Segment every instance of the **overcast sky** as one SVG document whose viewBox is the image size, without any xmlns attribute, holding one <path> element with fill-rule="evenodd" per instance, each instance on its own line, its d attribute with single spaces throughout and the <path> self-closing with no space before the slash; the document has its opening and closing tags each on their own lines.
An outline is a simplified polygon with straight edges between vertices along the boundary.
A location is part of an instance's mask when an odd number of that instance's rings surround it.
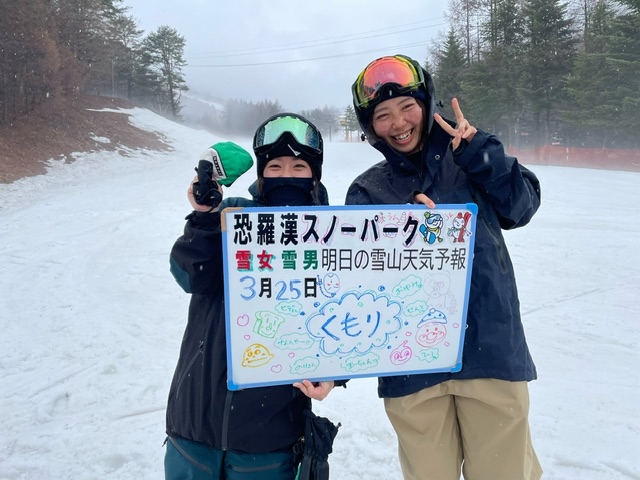
<svg viewBox="0 0 640 480">
<path fill-rule="evenodd" d="M 241 98 L 248 101 L 279 100 L 285 109 L 296 111 L 329 105 L 344 108 L 351 103 L 350 87 L 358 74 L 369 62 L 380 56 L 399 53 L 410 56 L 424 63 L 428 48 L 449 29 L 444 15 L 447 3 L 433 0 L 328 0 L 307 2 L 302 0 L 238 0 L 222 2 L 207 0 L 124 0 L 124 4 L 130 7 L 129 13 L 147 34 L 164 24 L 174 28 L 186 39 L 185 60 L 189 63 L 183 70 L 192 93 L 205 92 L 222 99 Z"/>
</svg>

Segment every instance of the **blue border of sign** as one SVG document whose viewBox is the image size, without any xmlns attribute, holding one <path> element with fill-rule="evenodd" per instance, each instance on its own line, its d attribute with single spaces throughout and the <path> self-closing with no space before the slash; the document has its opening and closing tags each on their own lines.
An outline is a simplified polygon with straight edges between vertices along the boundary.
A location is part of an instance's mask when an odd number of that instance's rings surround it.
<svg viewBox="0 0 640 480">
<path fill-rule="evenodd" d="M 354 210 L 394 210 L 421 209 L 420 203 L 412 205 L 347 205 L 325 206 L 289 207 L 227 207 L 221 213 L 224 277 L 225 293 L 225 333 L 227 349 L 227 372 L 228 376 L 227 387 L 232 391 L 248 388 L 282 385 L 294 383 L 288 380 L 247 383 L 236 383 L 232 380 L 234 376 L 232 357 L 230 320 L 231 316 L 230 310 L 231 306 L 229 276 L 229 269 L 227 240 L 226 215 L 235 214 L 239 211 L 267 213 L 288 212 L 298 210 L 307 212 L 316 210 L 329 211 Z M 469 237 L 469 256 L 462 317 L 463 323 L 460 328 L 459 349 L 456 364 L 452 367 L 420 370 L 416 369 L 394 372 L 394 376 L 431 373 L 458 372 L 462 369 L 462 358 L 472 272 L 475 243 L 475 233 Z M 478 208 L 474 202 L 464 204 L 447 204 L 437 205 L 433 210 L 424 206 L 425 211 L 465 209 L 472 213 L 472 230 L 475 231 Z M 364 374 L 342 375 L 327 377 L 313 377 L 307 379 L 315 382 L 333 380 L 379 377 L 379 374 L 363 373 Z"/>
</svg>

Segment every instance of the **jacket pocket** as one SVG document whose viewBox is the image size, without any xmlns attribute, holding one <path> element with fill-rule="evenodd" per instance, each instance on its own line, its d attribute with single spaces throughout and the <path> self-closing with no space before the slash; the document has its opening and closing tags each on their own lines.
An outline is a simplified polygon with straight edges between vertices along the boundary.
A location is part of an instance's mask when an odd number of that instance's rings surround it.
<svg viewBox="0 0 640 480">
<path fill-rule="evenodd" d="M 240 453 L 232 451 L 228 451 L 225 458 L 225 469 L 227 476 L 227 480 L 245 479 L 252 478 L 263 480 L 281 480 L 294 478 L 297 468 L 293 452 L 278 452 L 259 454 Z"/>
<path fill-rule="evenodd" d="M 165 461 L 165 474 L 167 479 L 192 478 L 196 479 L 201 478 L 211 478 L 214 470 L 197 459 L 198 452 L 194 451 L 193 454 L 187 450 L 194 448 L 201 450 L 208 448 L 203 445 L 198 445 L 193 442 L 182 442 L 169 436 L 167 439 L 167 451 Z M 198 474 L 203 472 L 206 476 Z"/>
</svg>

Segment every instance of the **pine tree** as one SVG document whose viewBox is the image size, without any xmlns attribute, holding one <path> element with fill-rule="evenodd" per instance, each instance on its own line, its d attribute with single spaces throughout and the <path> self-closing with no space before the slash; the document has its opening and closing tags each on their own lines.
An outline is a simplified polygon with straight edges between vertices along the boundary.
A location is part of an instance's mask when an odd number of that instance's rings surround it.
<svg viewBox="0 0 640 480">
<path fill-rule="evenodd" d="M 118 3 L 122 0 L 52 0 L 51 3 L 56 24 L 59 43 L 69 49 L 78 62 L 78 68 L 82 78 L 82 89 L 99 94 L 111 93 L 111 78 L 113 50 L 113 45 L 109 37 L 110 27 L 110 22 L 117 9 L 113 2 Z"/>
<path fill-rule="evenodd" d="M 469 66 L 480 59 L 480 45 L 478 31 L 479 26 L 483 12 L 483 8 L 484 0 L 449 0 L 447 15 L 451 27 L 460 40 L 464 53 L 466 62 Z"/>
<path fill-rule="evenodd" d="M 617 15 L 613 5 L 602 2 L 592 12 L 588 30 L 585 34 L 585 44 L 589 48 L 578 56 L 567 82 L 571 103 L 563 113 L 563 118 L 571 128 L 571 143 L 582 146 L 593 147 L 618 147 L 637 148 L 640 143 L 637 139 L 636 130 L 640 120 L 640 53 L 640 17 L 637 10 L 629 9 L 625 14 Z"/>
<path fill-rule="evenodd" d="M 462 45 L 454 31 L 451 27 L 449 33 L 443 45 L 443 49 L 437 56 L 437 66 L 433 76 L 437 99 L 443 102 L 443 113 L 450 118 L 453 114 L 451 107 L 451 100 L 455 97 L 464 105 L 461 83 L 464 77 L 467 63 Z"/>
<path fill-rule="evenodd" d="M 62 90 L 62 78 L 60 74 L 63 69 L 61 64 L 64 56 L 58 46 L 55 34 L 55 26 L 50 17 L 47 3 L 41 0 L 34 0 L 30 2 L 17 2 L 9 0 L 0 0 L 0 123 L 11 121 L 29 112 L 48 98 L 57 96 Z"/>
<path fill-rule="evenodd" d="M 565 79 L 571 69 L 575 55 L 575 47 L 576 41 L 570 21 L 567 17 L 566 5 L 556 0 L 527 0 L 524 5 L 525 49 L 523 56 L 523 73 L 520 79 L 520 93 L 531 113 L 534 143 L 546 143 L 551 137 L 552 121 L 563 107 L 566 99 Z"/>
<path fill-rule="evenodd" d="M 140 52 L 143 70 L 141 76 L 148 97 L 153 99 L 153 106 L 163 113 L 168 111 L 174 119 L 180 119 L 180 101 L 182 92 L 188 91 L 182 70 L 186 63 L 182 56 L 186 42 L 183 36 L 179 35 L 177 31 L 169 26 L 164 25 L 159 27 L 156 31 L 151 33 L 143 40 Z"/>
<path fill-rule="evenodd" d="M 322 108 L 317 108 L 310 110 L 304 110 L 299 113 L 310 121 L 320 130 L 324 137 L 330 141 L 332 140 L 332 133 L 338 130 L 339 125 L 338 121 L 339 117 L 339 110 L 333 107 L 326 106 Z"/>
<path fill-rule="evenodd" d="M 136 74 L 137 52 L 142 40 L 143 30 L 138 28 L 137 21 L 132 17 L 125 14 L 128 8 L 119 11 L 115 14 L 111 24 L 111 36 L 113 40 L 114 48 L 112 55 L 112 95 L 132 99 L 135 93 L 136 83 Z"/>
<path fill-rule="evenodd" d="M 481 27 L 483 49 L 480 61 L 472 65 L 465 75 L 461 83 L 464 101 L 462 108 L 468 118 L 473 119 L 474 124 L 497 134 L 507 143 L 516 142 L 522 115 L 522 104 L 517 91 L 518 78 L 521 74 L 522 58 L 523 21 L 520 9 L 514 2 L 503 0 L 490 0 L 487 5 L 487 14 Z"/>
<path fill-rule="evenodd" d="M 350 133 L 353 131 L 359 131 L 360 127 L 353 105 L 348 105 L 344 112 L 344 124 L 346 136 L 346 140 L 350 140 Z"/>
</svg>

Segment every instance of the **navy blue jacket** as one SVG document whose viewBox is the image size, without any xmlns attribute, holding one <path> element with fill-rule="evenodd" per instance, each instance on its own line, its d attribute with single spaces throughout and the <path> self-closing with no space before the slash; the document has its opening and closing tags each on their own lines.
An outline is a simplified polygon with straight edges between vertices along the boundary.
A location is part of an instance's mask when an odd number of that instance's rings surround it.
<svg viewBox="0 0 640 480">
<path fill-rule="evenodd" d="M 187 324 L 183 338 L 178 362 L 170 389 L 166 415 L 166 431 L 168 435 L 203 443 L 215 449 L 260 453 L 288 450 L 304 433 L 304 410 L 311 407 L 310 399 L 298 389 L 290 385 L 263 387 L 232 391 L 227 389 L 227 370 L 222 239 L 220 224 L 221 213 L 206 213 L 194 212 L 188 216 L 183 235 L 175 242 L 170 255 L 171 271 L 180 286 L 191 295 Z M 264 206 L 257 197 L 256 183 L 249 188 L 254 200 L 239 198 L 224 199 L 220 209 L 233 206 L 248 207 Z M 320 203 L 328 204 L 326 190 L 320 184 Z"/>
<path fill-rule="evenodd" d="M 536 370 L 528 349 L 520 316 L 518 295 L 513 267 L 501 230 L 516 228 L 527 224 L 540 206 L 540 186 L 535 175 L 517 162 L 516 158 L 506 155 L 503 146 L 497 137 L 479 130 L 470 143 L 465 142 L 453 153 L 449 145 L 452 138 L 435 122 L 430 131 L 429 140 L 423 149 L 421 167 L 417 167 L 404 155 L 394 150 L 381 140 L 375 139 L 373 146 L 384 154 L 385 160 L 373 166 L 355 179 L 347 192 L 345 204 L 396 204 L 413 203 L 414 193 L 423 192 L 437 204 L 464 204 L 470 202 L 478 204 L 478 213 L 469 302 L 461 371 L 454 373 L 432 373 L 379 378 L 379 392 L 380 397 L 397 397 L 407 395 L 450 379 L 492 378 L 513 381 L 528 381 L 536 378 Z"/>
</svg>

